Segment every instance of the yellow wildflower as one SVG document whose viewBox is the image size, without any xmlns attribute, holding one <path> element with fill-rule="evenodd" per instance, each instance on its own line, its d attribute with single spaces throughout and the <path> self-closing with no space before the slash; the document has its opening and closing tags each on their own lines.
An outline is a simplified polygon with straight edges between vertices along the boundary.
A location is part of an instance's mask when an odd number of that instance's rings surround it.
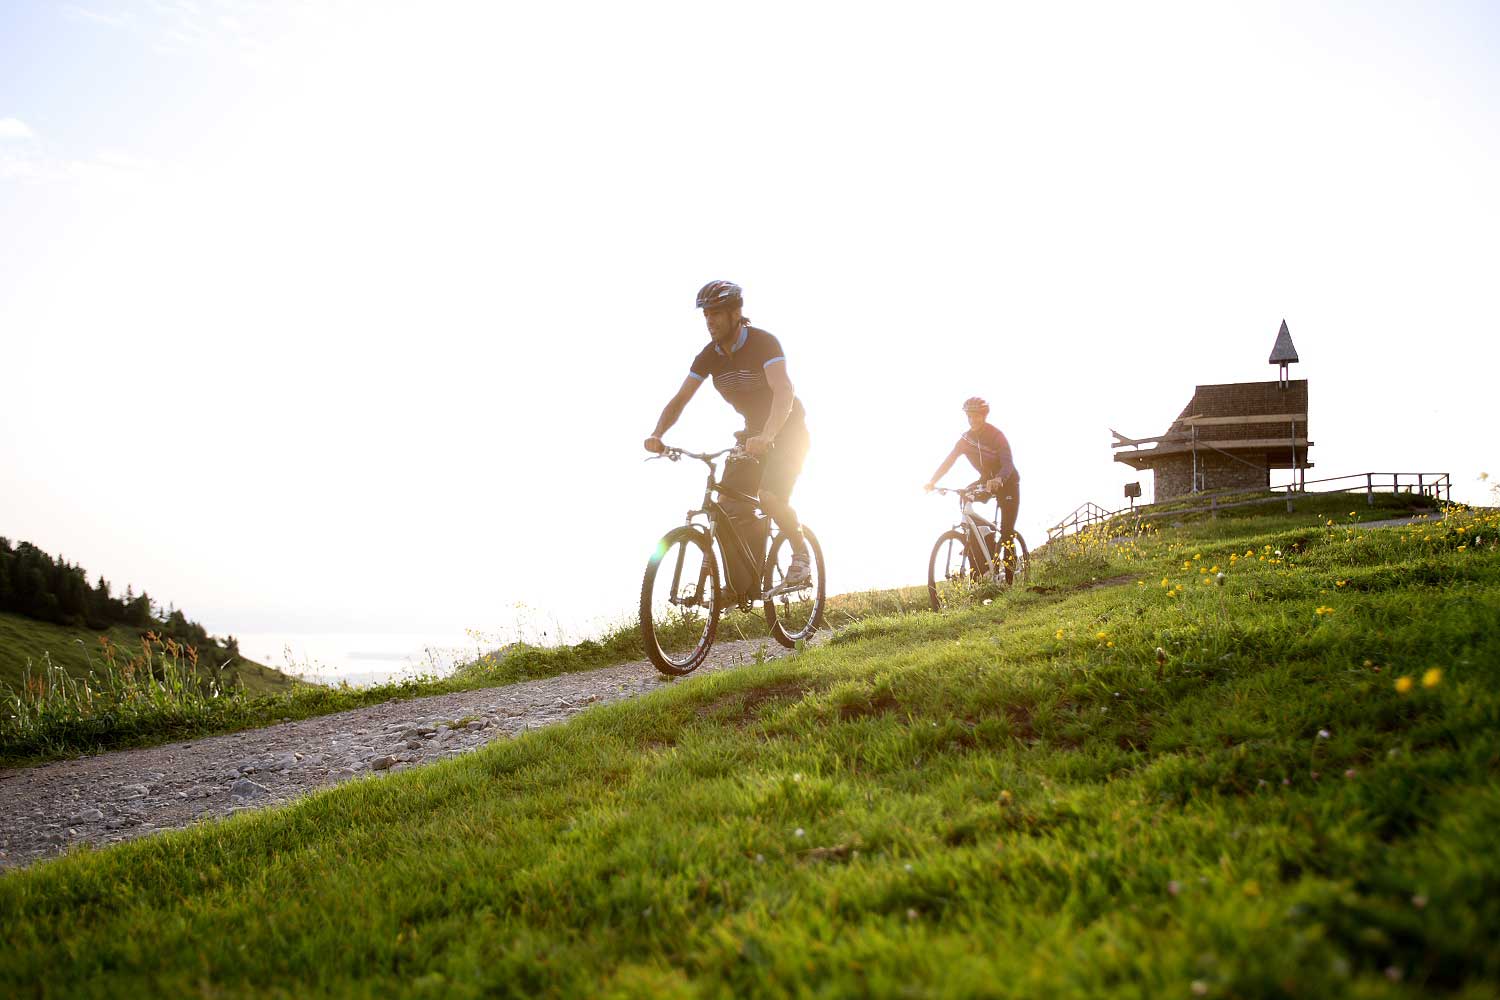
<svg viewBox="0 0 1500 1000">
<path fill-rule="evenodd" d="M 1424 688 L 1432 688 L 1438 686 L 1442 679 L 1442 670 L 1434 667 L 1427 670 L 1422 677 L 1422 684 Z"/>
<path fill-rule="evenodd" d="M 1320 606 L 1315 609 L 1315 614 L 1320 616 L 1331 615 L 1334 611 L 1333 607 L 1324 606 Z"/>
<path fill-rule="evenodd" d="M 1058 628 L 1055 633 L 1055 638 L 1060 640 L 1064 638 L 1065 634 L 1064 629 Z"/>
<path fill-rule="evenodd" d="M 1414 685 L 1413 679 L 1408 676 L 1402 676 L 1395 681 L 1394 686 L 1396 691 L 1401 694 L 1405 694 L 1411 691 Z"/>
</svg>

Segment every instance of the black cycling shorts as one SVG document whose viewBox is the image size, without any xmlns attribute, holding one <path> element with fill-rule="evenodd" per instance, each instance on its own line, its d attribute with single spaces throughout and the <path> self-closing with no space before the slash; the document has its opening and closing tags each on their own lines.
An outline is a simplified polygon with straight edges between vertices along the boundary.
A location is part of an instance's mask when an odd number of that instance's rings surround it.
<svg viewBox="0 0 1500 1000">
<path fill-rule="evenodd" d="M 809 437 L 805 426 L 784 428 L 774 441 L 767 455 L 759 460 L 747 457 L 730 461 L 726 466 L 722 481 L 724 485 L 751 496 L 759 496 L 762 491 L 770 491 L 785 501 L 789 501 L 794 485 L 802 469 L 809 446 Z"/>
</svg>

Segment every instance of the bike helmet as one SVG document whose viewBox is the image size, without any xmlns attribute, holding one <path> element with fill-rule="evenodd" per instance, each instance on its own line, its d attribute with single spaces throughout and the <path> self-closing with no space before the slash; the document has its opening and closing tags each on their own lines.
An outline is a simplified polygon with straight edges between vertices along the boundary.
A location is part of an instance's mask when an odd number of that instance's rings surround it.
<svg viewBox="0 0 1500 1000">
<path fill-rule="evenodd" d="M 988 403 L 981 397 L 974 396 L 967 399 L 962 406 L 963 412 L 977 412 L 988 413 L 989 409 Z"/>
<path fill-rule="evenodd" d="M 732 282 L 724 280 L 714 280 L 702 287 L 697 294 L 696 308 L 703 309 L 727 307 L 742 304 L 743 299 L 741 287 Z"/>
</svg>

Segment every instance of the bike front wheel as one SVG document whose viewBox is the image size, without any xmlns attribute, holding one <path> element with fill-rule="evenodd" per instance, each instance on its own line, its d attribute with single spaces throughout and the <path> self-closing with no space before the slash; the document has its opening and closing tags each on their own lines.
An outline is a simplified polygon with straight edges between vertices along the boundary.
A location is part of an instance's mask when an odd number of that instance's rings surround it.
<svg viewBox="0 0 1500 1000">
<path fill-rule="evenodd" d="M 663 673 L 680 676 L 692 672 L 704 661 L 715 639 L 719 617 L 720 576 L 711 543 L 704 532 L 682 526 L 668 533 L 660 540 L 648 562 L 643 581 L 640 602 L 640 633 L 648 658 Z"/>
<path fill-rule="evenodd" d="M 956 530 L 950 530 L 941 535 L 934 546 L 929 561 L 928 584 L 929 599 L 932 610 L 942 611 L 975 587 L 975 568 L 969 556 L 969 548 L 965 534 Z"/>
<path fill-rule="evenodd" d="M 795 648 L 797 642 L 809 639 L 821 624 L 826 598 L 824 557 L 815 535 L 804 525 L 801 530 L 809 551 L 812 577 L 807 586 L 784 592 L 764 600 L 764 610 L 769 630 L 778 643 L 788 648 Z M 764 592 L 769 594 L 783 583 L 792 558 L 792 545 L 785 535 L 778 534 L 772 544 L 766 564 L 763 580 Z"/>
</svg>

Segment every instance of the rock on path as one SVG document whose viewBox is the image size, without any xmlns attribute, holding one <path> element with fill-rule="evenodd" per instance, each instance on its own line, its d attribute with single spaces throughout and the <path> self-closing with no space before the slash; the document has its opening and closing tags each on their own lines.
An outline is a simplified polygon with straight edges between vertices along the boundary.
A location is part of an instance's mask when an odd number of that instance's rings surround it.
<svg viewBox="0 0 1500 1000">
<path fill-rule="evenodd" d="M 253 730 L 18 769 L 0 769 L 0 870 L 23 866 L 82 843 L 104 845 L 241 811 L 277 804 L 360 775 L 389 773 L 479 749 L 494 740 L 562 721 L 592 705 L 615 702 L 653 690 L 666 680 L 645 660 L 494 688 L 397 701 Z M 694 676 L 751 662 L 759 649 L 770 659 L 788 652 L 770 639 L 720 642 Z"/>
</svg>

